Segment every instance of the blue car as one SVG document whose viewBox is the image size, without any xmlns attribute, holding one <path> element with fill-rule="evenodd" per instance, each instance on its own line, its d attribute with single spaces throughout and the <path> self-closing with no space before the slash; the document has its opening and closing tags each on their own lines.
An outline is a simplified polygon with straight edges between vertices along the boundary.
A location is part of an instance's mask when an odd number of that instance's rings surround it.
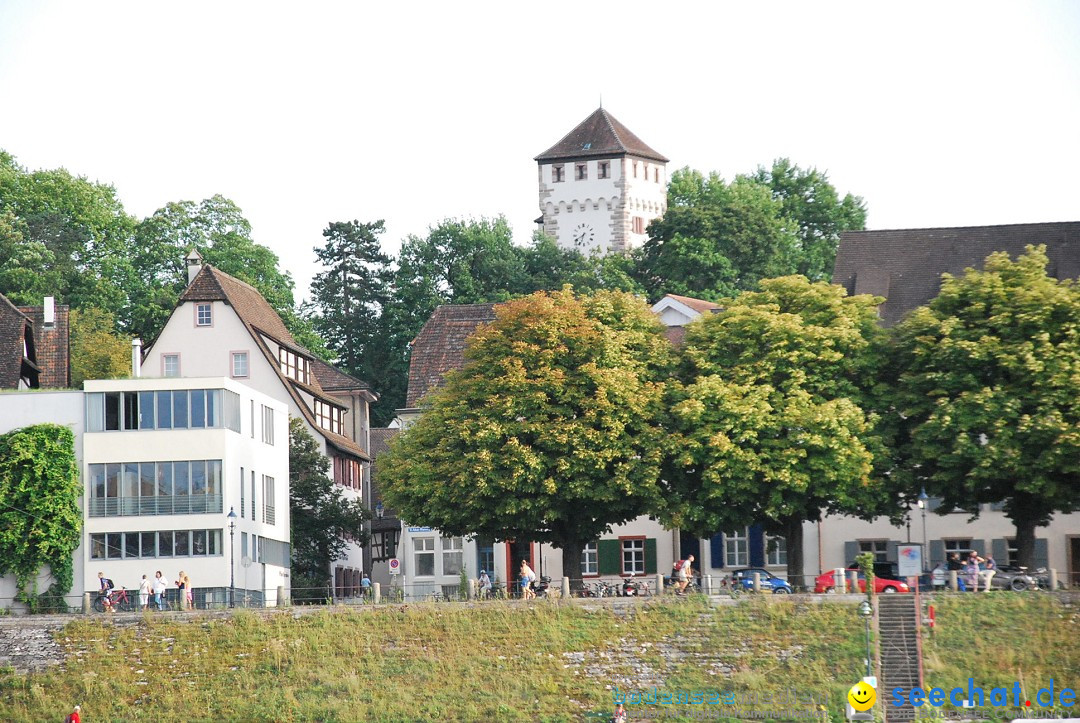
<svg viewBox="0 0 1080 723">
<path fill-rule="evenodd" d="M 762 592 L 771 592 L 775 594 L 793 594 L 793 589 L 786 580 L 776 576 L 762 568 L 739 568 L 732 571 L 732 576 L 741 586 L 744 591 L 752 592 L 754 588 L 754 573 L 759 573 Z"/>
</svg>

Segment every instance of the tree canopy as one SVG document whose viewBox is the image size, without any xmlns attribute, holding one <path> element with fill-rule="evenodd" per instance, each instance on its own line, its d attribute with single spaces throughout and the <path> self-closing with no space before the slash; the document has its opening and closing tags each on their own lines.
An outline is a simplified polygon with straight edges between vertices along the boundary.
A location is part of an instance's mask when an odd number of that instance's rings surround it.
<svg viewBox="0 0 1080 723">
<path fill-rule="evenodd" d="M 887 507 L 885 489 L 873 476 L 874 451 L 880 446 L 873 414 L 868 411 L 878 330 L 875 307 L 881 299 L 866 296 L 848 297 L 840 287 L 795 276 L 761 281 L 759 292 L 746 292 L 724 303 L 722 312 L 704 317 L 687 328 L 681 383 L 673 385 L 671 393 L 675 431 L 668 479 L 672 487 L 666 518 L 675 525 L 705 534 L 761 522 L 768 532 L 786 537 L 789 576 L 802 575 L 802 522 L 818 520 L 823 511 L 872 517 Z"/>
<path fill-rule="evenodd" d="M 425 413 L 402 433 L 388 454 L 380 458 L 380 485 L 385 501 L 411 523 L 434 526 L 451 535 L 477 534 L 495 539 L 527 539 L 548 542 L 562 549 L 565 573 L 579 580 L 582 547 L 616 525 L 653 509 L 658 505 L 665 433 L 660 424 L 663 411 L 663 380 L 670 369 L 671 348 L 644 302 L 626 293 L 605 292 L 579 297 L 568 290 L 535 294 L 496 306 L 497 320 L 477 330 L 467 343 L 465 368 L 447 375 L 444 385 L 423 401 Z"/>
<path fill-rule="evenodd" d="M 1076 379 L 1080 377 L 1080 291 L 1072 281 L 1059 281 L 1048 276 L 1045 247 L 1031 247 L 1013 262 L 1005 253 L 991 254 L 982 270 L 968 269 L 962 277 L 944 275 L 940 294 L 927 305 L 916 310 L 897 328 L 896 353 L 900 368 L 898 403 L 908 431 L 909 445 L 901 451 L 917 481 L 932 495 L 942 498 L 942 511 L 960 508 L 977 515 L 979 503 L 1004 502 L 1004 511 L 1016 526 L 1019 564 L 1033 567 L 1035 527 L 1047 524 L 1055 512 L 1068 512 L 1080 507 L 1080 405 L 1076 398 Z"/>
</svg>

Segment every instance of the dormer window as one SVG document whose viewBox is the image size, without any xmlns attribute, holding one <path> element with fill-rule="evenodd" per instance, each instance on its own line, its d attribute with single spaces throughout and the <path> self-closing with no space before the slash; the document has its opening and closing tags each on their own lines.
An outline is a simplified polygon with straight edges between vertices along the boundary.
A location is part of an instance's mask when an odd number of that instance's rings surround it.
<svg viewBox="0 0 1080 723">
<path fill-rule="evenodd" d="M 196 325 L 200 327 L 207 327 L 212 326 L 212 304 L 208 302 L 196 304 Z"/>
<path fill-rule="evenodd" d="M 343 434 L 343 410 L 318 399 L 314 399 L 314 413 L 318 427 L 337 434 Z"/>
<path fill-rule="evenodd" d="M 282 373 L 287 377 L 295 381 L 305 384 L 310 384 L 310 368 L 308 359 L 299 355 L 298 354 L 283 347 L 279 347 L 279 363 Z"/>
</svg>

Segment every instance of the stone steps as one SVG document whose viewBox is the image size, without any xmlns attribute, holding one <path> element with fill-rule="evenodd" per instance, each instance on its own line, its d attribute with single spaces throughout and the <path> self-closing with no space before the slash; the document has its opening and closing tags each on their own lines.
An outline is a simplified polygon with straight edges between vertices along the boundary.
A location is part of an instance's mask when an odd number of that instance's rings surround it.
<svg viewBox="0 0 1080 723">
<path fill-rule="evenodd" d="M 878 618 L 878 644 L 880 671 L 879 691 L 887 691 L 897 687 L 907 690 L 921 685 L 918 637 L 919 616 L 914 595 L 882 595 L 877 598 Z M 887 723 L 915 720 L 915 709 L 909 705 L 898 707 L 886 704 L 887 697 L 878 693 Z"/>
</svg>

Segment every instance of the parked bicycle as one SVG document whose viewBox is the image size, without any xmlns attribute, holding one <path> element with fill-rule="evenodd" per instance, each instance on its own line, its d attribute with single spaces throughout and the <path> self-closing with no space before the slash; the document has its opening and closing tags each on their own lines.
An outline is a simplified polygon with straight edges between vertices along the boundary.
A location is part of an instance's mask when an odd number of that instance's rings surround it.
<svg viewBox="0 0 1080 723">
<path fill-rule="evenodd" d="M 119 610 L 125 612 L 133 611 L 135 607 L 134 601 L 125 588 L 113 589 L 107 596 L 110 604 L 114 610 Z M 98 595 L 94 600 L 92 604 L 93 609 L 97 612 L 102 613 L 106 610 L 105 600 L 106 596 Z"/>
</svg>

